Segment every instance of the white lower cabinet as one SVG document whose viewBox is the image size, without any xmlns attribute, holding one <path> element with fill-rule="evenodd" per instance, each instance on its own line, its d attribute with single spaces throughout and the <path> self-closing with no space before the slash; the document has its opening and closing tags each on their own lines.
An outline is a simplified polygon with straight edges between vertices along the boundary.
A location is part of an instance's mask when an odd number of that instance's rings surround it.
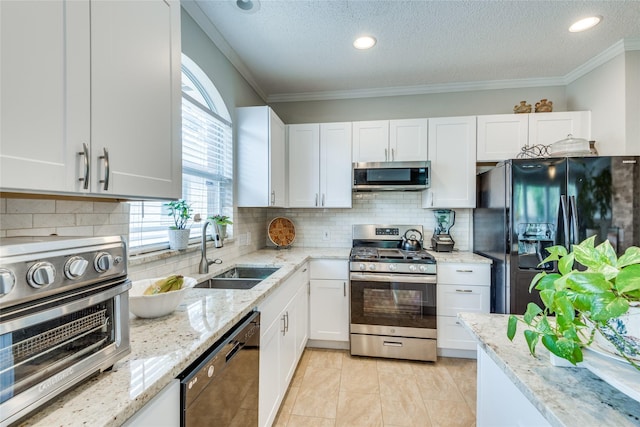
<svg viewBox="0 0 640 427">
<path fill-rule="evenodd" d="M 308 301 L 309 269 L 307 264 L 300 268 L 267 299 L 259 308 L 261 316 L 260 361 L 259 396 L 259 426 L 270 426 L 273 422 L 294 373 L 307 341 L 308 335 Z"/>
<path fill-rule="evenodd" d="M 464 263 L 450 263 L 438 262 L 437 267 L 437 344 L 440 354 L 450 351 L 476 351 L 476 341 L 459 322 L 457 315 L 461 312 L 467 312 L 490 313 L 490 264 Z"/>
<path fill-rule="evenodd" d="M 477 369 L 477 405 L 476 426 L 481 427 L 509 427 L 513 426 L 532 427 L 542 427 L 551 425 L 489 356 L 479 345 L 477 351 L 478 356 Z"/>
<path fill-rule="evenodd" d="M 180 380 L 174 379 L 162 390 L 122 425 L 128 427 L 148 427 L 152 426 L 175 427 L 180 427 L 180 408 L 181 404 L 180 397 Z"/>
<path fill-rule="evenodd" d="M 313 340 L 349 342 L 349 277 L 348 260 L 331 260 L 319 259 L 311 261 L 310 266 L 309 330 L 309 338 Z"/>
</svg>

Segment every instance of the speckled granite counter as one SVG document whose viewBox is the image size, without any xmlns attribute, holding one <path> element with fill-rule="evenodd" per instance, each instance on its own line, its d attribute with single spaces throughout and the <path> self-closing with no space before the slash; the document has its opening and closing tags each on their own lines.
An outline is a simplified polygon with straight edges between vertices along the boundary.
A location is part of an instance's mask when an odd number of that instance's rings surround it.
<svg viewBox="0 0 640 427">
<path fill-rule="evenodd" d="M 492 260 L 488 258 L 475 254 L 471 252 L 460 251 L 446 252 L 437 252 L 430 250 L 426 251 L 435 257 L 436 262 L 451 263 L 474 263 L 491 264 Z"/>
<path fill-rule="evenodd" d="M 142 407 L 238 321 L 257 306 L 294 272 L 299 267 L 311 258 L 323 258 L 348 259 L 350 248 L 295 248 L 287 250 L 264 249 L 220 265 L 212 265 L 208 275 L 193 275 L 200 281 L 237 265 L 265 265 L 281 267 L 277 272 L 251 290 L 190 289 L 183 302 L 173 314 L 157 319 L 139 319 L 132 315 L 130 323 L 131 354 L 114 365 L 113 369 L 89 380 L 65 395 L 59 397 L 24 421 L 23 426 L 119 426 Z"/>
<path fill-rule="evenodd" d="M 553 367 L 550 363 L 548 351 L 540 343 L 536 348 L 537 358 L 531 356 L 523 336 L 521 324 L 513 342 L 509 341 L 506 335 L 508 315 L 463 313 L 459 316 L 465 326 L 478 340 L 480 346 L 551 425 L 584 427 L 599 426 L 640 426 L 640 403 L 630 398 L 613 388 L 586 369 Z"/>
</svg>

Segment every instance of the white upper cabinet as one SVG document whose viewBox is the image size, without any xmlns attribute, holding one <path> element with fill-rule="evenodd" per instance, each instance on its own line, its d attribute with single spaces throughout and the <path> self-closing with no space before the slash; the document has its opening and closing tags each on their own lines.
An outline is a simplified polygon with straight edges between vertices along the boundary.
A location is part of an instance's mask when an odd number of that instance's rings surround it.
<svg viewBox="0 0 640 427">
<path fill-rule="evenodd" d="M 122 2 L 51 1 L 47 2 L 0 2 L 2 57 L 2 102 L 0 158 L 0 185 L 4 191 L 57 193 L 130 198 L 179 198 L 181 193 L 180 100 L 180 4 L 176 1 Z"/>
<path fill-rule="evenodd" d="M 471 116 L 429 119 L 429 159 L 431 163 L 431 187 L 423 192 L 423 208 L 475 208 L 475 195 L 476 131 L 476 116 Z"/>
<path fill-rule="evenodd" d="M 351 187 L 351 123 L 324 123 L 322 124 L 301 124 L 288 126 L 289 172 L 289 207 L 300 207 L 347 208 L 351 207 L 352 194 Z"/>
<path fill-rule="evenodd" d="M 255 107 L 243 107 L 236 110 L 238 150 L 238 207 L 285 207 L 286 203 L 285 187 L 285 125 L 269 106 L 257 106 Z"/>
<path fill-rule="evenodd" d="M 423 161 L 428 159 L 428 119 L 406 119 L 404 120 L 391 120 L 389 124 L 390 136 L 389 134 L 390 161 Z"/>
<path fill-rule="evenodd" d="M 389 161 L 389 121 L 369 121 L 353 122 L 353 162 L 382 162 Z"/>
<path fill-rule="evenodd" d="M 580 111 L 578 112 L 562 112 L 519 114 L 488 115 L 478 116 L 477 147 L 477 161 L 499 161 L 514 158 L 522 151 L 522 147 L 540 144 L 549 145 L 557 141 L 564 139 L 570 134 L 578 138 L 591 139 L 590 111 Z"/>
<path fill-rule="evenodd" d="M 500 115 L 483 115 L 477 117 L 477 161 L 495 161 L 515 158 L 523 146 L 527 145 L 528 141 L 528 114 L 502 114 Z"/>
<path fill-rule="evenodd" d="M 570 134 L 577 138 L 583 138 L 589 140 L 591 136 L 590 112 L 558 112 L 529 114 L 529 138 L 528 145 L 531 146 L 539 144 L 548 145 L 566 138 Z"/>
<path fill-rule="evenodd" d="M 401 120 L 365 121 L 353 123 L 353 162 L 381 162 L 427 160 L 427 144 L 428 119 L 404 119 Z"/>
</svg>

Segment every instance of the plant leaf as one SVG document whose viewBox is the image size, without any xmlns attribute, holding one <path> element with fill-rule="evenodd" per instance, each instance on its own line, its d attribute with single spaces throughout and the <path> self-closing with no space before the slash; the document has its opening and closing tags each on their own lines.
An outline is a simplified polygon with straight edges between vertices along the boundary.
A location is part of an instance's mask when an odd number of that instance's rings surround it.
<svg viewBox="0 0 640 427">
<path fill-rule="evenodd" d="M 533 320 L 540 312 L 541 314 L 542 310 L 536 303 L 531 302 L 529 303 L 528 303 L 526 312 L 524 314 L 524 322 L 531 326 Z"/>
<path fill-rule="evenodd" d="M 621 293 L 627 293 L 635 291 L 640 290 L 640 264 L 638 265 L 630 265 L 622 269 L 618 275 L 615 281 L 615 288 Z"/>
<path fill-rule="evenodd" d="M 535 289 L 539 290 L 550 289 L 555 289 L 555 285 L 554 282 L 562 276 L 557 273 L 548 274 L 545 272 L 541 272 L 536 275 L 532 281 L 532 286 L 536 280 L 537 282 Z M 531 292 L 532 288 L 531 286 L 529 290 Z"/>
<path fill-rule="evenodd" d="M 618 317 L 628 311 L 629 303 L 625 298 L 617 297 L 611 292 L 607 292 L 607 293 L 595 295 L 592 302 L 590 319 L 596 322 L 604 322 L 612 318 Z"/>
<path fill-rule="evenodd" d="M 573 268 L 575 257 L 574 253 L 569 253 L 569 254 L 561 258 L 558 263 L 558 268 L 559 272 L 563 275 L 565 275 L 571 272 Z"/>
<path fill-rule="evenodd" d="M 578 262 L 586 267 L 591 268 L 598 265 L 597 260 L 599 256 L 595 249 L 594 245 L 595 241 L 595 235 L 588 238 L 577 245 L 573 245 L 572 251 L 575 255 L 577 263 Z"/>
<path fill-rule="evenodd" d="M 539 339 L 539 335 L 537 332 L 530 330 L 525 330 L 524 333 L 525 339 L 526 341 L 531 354 L 535 356 L 535 348 L 537 343 Z"/>
<path fill-rule="evenodd" d="M 622 268 L 634 264 L 640 264 L 640 248 L 633 246 L 626 249 L 625 253 L 619 258 L 617 264 L 618 268 Z"/>
<path fill-rule="evenodd" d="M 518 320 L 516 316 L 512 315 L 510 315 L 508 321 L 507 336 L 509 340 L 513 341 L 516 332 Z"/>
<path fill-rule="evenodd" d="M 555 310 L 559 318 L 561 318 L 565 321 L 572 322 L 575 317 L 575 310 L 572 303 L 567 296 L 565 292 L 564 294 L 557 293 L 561 295 L 556 296 L 555 301 Z"/>
<path fill-rule="evenodd" d="M 573 271 L 565 277 L 570 288 L 578 292 L 585 293 L 603 293 L 611 290 L 614 286 L 608 281 L 607 281 L 602 273 Z"/>
<path fill-rule="evenodd" d="M 542 301 L 545 306 L 546 307 L 550 309 L 553 307 L 555 297 L 556 293 L 555 289 L 545 289 L 539 292 L 539 294 Z"/>
</svg>

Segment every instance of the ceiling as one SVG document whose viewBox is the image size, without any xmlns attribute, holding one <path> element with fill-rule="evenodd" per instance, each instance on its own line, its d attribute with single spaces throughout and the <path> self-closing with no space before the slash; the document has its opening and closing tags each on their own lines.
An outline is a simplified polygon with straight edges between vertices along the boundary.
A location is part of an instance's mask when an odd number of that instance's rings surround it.
<svg viewBox="0 0 640 427">
<path fill-rule="evenodd" d="M 593 59 L 616 46 L 626 49 L 640 49 L 640 1 L 511 1 L 477 0 L 443 1 L 417 0 L 411 1 L 381 0 L 260 0 L 252 13 L 237 8 L 235 0 L 183 0 L 183 6 L 260 95 L 269 102 L 454 91 L 488 88 L 536 86 L 566 84 L 567 78 Z M 593 29 L 580 33 L 569 33 L 568 28 L 575 20 L 594 14 L 603 16 L 602 22 Z M 352 47 L 353 39 L 362 34 L 374 35 L 378 44 L 365 52 Z"/>
</svg>

